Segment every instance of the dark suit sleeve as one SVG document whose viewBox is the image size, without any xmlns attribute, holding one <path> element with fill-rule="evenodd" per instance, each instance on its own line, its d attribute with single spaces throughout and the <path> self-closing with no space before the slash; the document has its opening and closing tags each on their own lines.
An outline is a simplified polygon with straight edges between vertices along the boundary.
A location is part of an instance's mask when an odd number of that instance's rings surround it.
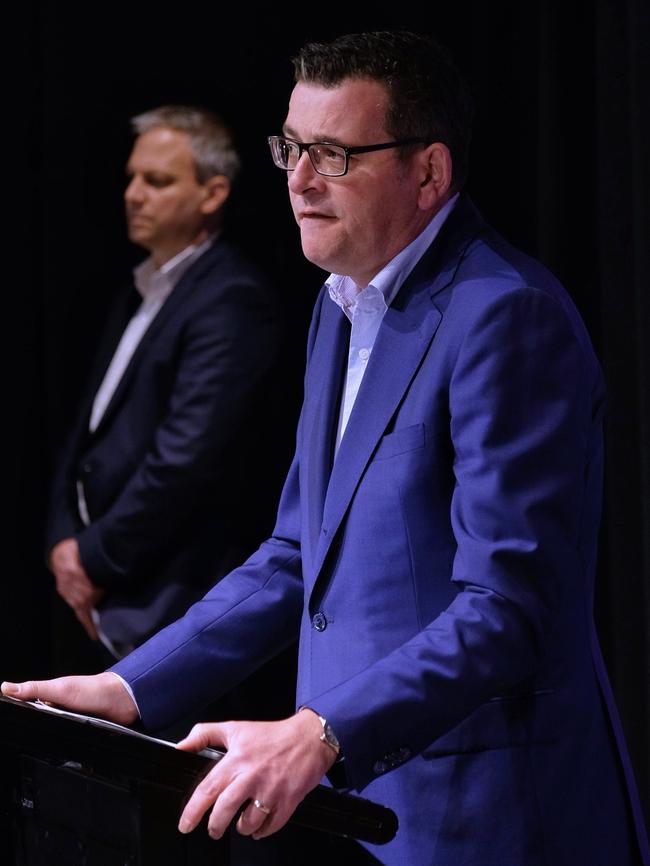
<svg viewBox="0 0 650 866">
<path fill-rule="evenodd" d="M 60 453 L 52 485 L 47 523 L 45 533 L 45 549 L 47 555 L 58 542 L 75 536 L 83 526 L 79 516 L 74 481 L 74 475 L 75 457 L 87 423 L 85 414 L 77 423 L 69 437 L 64 450 Z"/>
<path fill-rule="evenodd" d="M 126 325 L 142 300 L 134 286 L 129 283 L 123 287 L 107 320 L 97 353 L 90 367 L 84 391 L 76 418 L 57 457 L 49 498 L 48 511 L 44 537 L 46 554 L 59 542 L 75 536 L 84 527 L 79 515 L 76 485 L 78 460 L 88 433 L 90 411 L 95 394 Z"/>
<path fill-rule="evenodd" d="M 108 510 L 78 534 L 81 559 L 91 579 L 99 585 L 113 586 L 133 576 L 138 562 L 157 550 L 175 533 L 196 500 L 220 472 L 227 446 L 246 414 L 252 393 L 274 356 L 278 338 L 277 322 L 266 294 L 250 283 L 232 281 L 231 287 L 210 298 L 186 318 L 167 412 L 157 427 L 148 451 L 135 467 L 132 475 Z"/>
</svg>

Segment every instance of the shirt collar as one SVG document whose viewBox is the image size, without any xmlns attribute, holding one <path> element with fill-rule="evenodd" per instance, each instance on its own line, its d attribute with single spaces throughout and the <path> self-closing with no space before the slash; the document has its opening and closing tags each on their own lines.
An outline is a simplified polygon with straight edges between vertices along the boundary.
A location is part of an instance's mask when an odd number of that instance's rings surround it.
<svg viewBox="0 0 650 866">
<path fill-rule="evenodd" d="M 156 268 L 153 258 L 150 256 L 134 268 L 133 273 L 136 288 L 143 298 L 147 298 L 153 295 L 168 294 L 174 287 L 189 268 L 212 244 L 219 233 L 214 231 L 206 240 L 199 244 L 192 244 L 188 246 L 171 259 L 164 263 L 160 268 Z"/>
<path fill-rule="evenodd" d="M 440 209 L 417 237 L 391 260 L 384 267 L 370 282 L 367 287 L 361 290 L 349 276 L 331 273 L 326 282 L 330 298 L 342 309 L 351 320 L 358 303 L 374 302 L 376 298 L 385 309 L 392 303 L 399 289 L 427 249 L 433 242 L 444 222 L 456 204 L 459 194 L 457 193 Z"/>
</svg>

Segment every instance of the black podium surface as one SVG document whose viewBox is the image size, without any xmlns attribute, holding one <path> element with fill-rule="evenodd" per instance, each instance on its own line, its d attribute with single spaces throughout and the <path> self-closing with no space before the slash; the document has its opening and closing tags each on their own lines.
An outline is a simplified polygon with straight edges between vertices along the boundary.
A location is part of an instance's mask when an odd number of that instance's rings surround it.
<svg viewBox="0 0 650 866">
<path fill-rule="evenodd" d="M 207 819 L 190 835 L 181 835 L 176 828 L 183 804 L 203 775 L 213 766 L 214 758 L 179 751 L 161 742 L 97 720 L 55 714 L 0 696 L 0 753 L 2 768 L 0 787 L 0 820 L 5 862 L 22 866 L 161 866 L 168 863 L 180 866 L 228 866 L 228 843 L 211 841 L 205 828 Z M 391 840 L 398 826 L 393 811 L 366 800 L 319 786 L 304 799 L 290 821 L 296 825 L 378 844 Z M 7 841 L 11 840 L 13 858 L 6 861 Z"/>
</svg>

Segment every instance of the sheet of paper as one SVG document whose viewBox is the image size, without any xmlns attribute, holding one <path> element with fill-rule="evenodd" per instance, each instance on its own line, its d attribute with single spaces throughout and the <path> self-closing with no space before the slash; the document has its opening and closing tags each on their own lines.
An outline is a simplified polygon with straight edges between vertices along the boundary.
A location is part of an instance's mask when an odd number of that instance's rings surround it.
<svg viewBox="0 0 650 866">
<path fill-rule="evenodd" d="M 22 702 L 14 701 L 18 703 L 23 703 L 39 711 L 62 716 L 76 721 L 90 724 L 104 729 L 116 731 L 165 746 L 175 748 L 176 744 L 170 741 L 159 739 L 125 726 L 103 719 L 66 710 L 38 700 Z M 218 762 L 225 754 L 215 749 L 207 748 L 197 753 Z"/>
</svg>

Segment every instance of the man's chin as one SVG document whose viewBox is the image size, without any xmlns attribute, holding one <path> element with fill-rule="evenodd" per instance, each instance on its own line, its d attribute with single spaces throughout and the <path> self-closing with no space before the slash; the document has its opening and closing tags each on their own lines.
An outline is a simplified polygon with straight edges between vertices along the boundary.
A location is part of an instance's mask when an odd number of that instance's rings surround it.
<svg viewBox="0 0 650 866">
<path fill-rule="evenodd" d="M 332 272 L 336 272 L 336 257 L 330 247 L 326 247 L 321 243 L 316 242 L 308 236 L 301 234 L 301 244 L 303 254 L 308 261 L 326 271 Z"/>
<path fill-rule="evenodd" d="M 129 227 L 127 233 L 129 240 L 133 243 L 138 245 L 147 247 L 150 239 L 150 233 L 140 228 L 134 227 Z"/>
</svg>

